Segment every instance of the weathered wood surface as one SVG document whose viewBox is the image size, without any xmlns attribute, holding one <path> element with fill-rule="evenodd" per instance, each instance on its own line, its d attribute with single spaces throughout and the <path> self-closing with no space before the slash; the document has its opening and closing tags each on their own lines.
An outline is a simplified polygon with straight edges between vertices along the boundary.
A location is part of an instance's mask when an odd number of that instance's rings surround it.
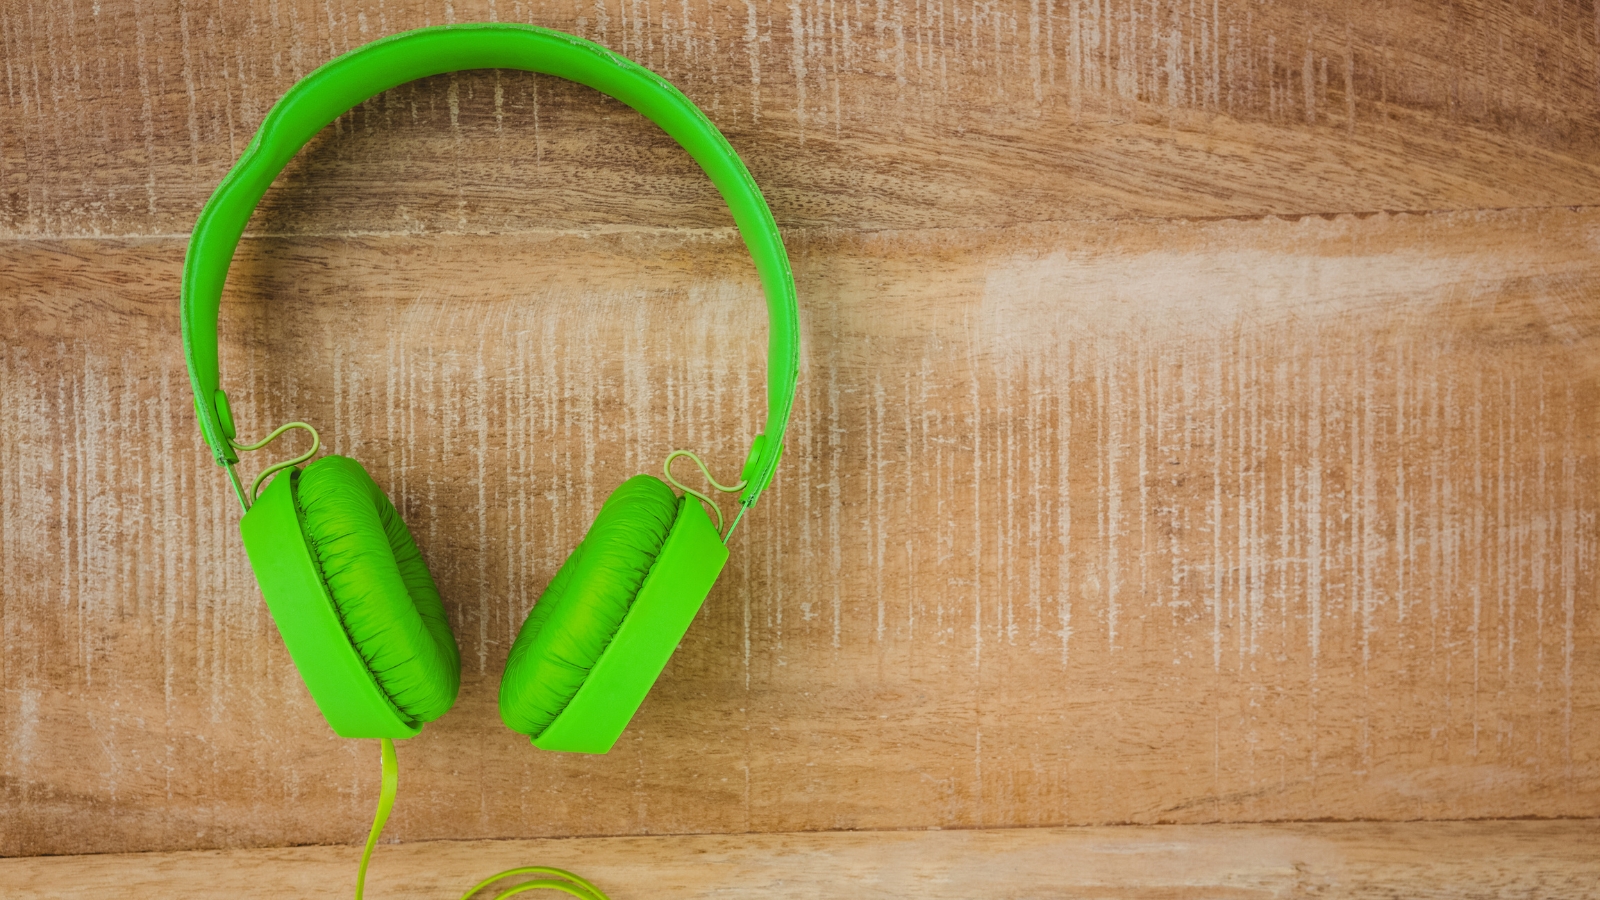
<svg viewBox="0 0 1600 900">
<path fill-rule="evenodd" d="M 492 699 L 513 630 L 612 486 L 686 444 L 731 472 L 759 421 L 761 314 L 756 284 L 708 184 L 638 117 L 581 89 L 514 73 L 472 73 L 410 85 L 376 99 L 321 136 L 270 194 L 235 267 L 224 316 L 226 380 L 249 433 L 302 417 L 371 469 L 406 514 L 446 595 L 467 668 L 460 705 L 400 751 L 407 792 L 389 833 L 400 840 L 590 834 L 1353 818 L 1592 816 L 1600 811 L 1599 269 L 1600 75 L 1592 6 L 1209 3 L 595 4 L 144 4 L 0 2 L 0 788 L 0 855 L 346 842 L 364 833 L 377 789 L 375 748 L 329 735 L 290 666 L 245 566 L 229 494 L 198 448 L 176 332 L 182 247 L 195 213 L 277 94 L 317 64 L 367 38 L 447 18 L 531 21 L 592 36 L 672 77 L 730 133 L 785 225 L 801 286 L 806 352 L 798 412 L 780 481 L 741 530 L 729 572 L 616 752 L 599 759 L 539 754 L 500 727 Z"/>
<path fill-rule="evenodd" d="M 48 236 L 182 234 L 276 97 L 319 63 L 382 35 L 427 24 L 495 19 L 552 26 L 590 37 L 661 72 L 704 106 L 750 163 L 784 226 L 855 229 L 992 225 L 1119 215 L 1173 216 L 1566 205 L 1600 201 L 1600 55 L 1592 5 L 1562 0 L 1511 3 L 1255 2 L 1248 0 L 931 0 L 708 3 L 623 0 L 470 0 L 441 4 L 292 0 L 164 3 L 7 1 L 0 5 L 0 234 Z M 517 73 L 474 73 L 432 80 L 386 93 L 339 122 L 268 199 L 255 227 L 272 232 L 493 231 L 606 224 L 707 225 L 726 221 L 713 192 L 682 153 L 640 118 L 582 88 Z"/>
<path fill-rule="evenodd" d="M 369 896 L 388 898 L 452 898 L 485 876 L 514 866 L 540 864 L 566 868 L 594 881 L 615 900 L 697 898 L 921 898 L 953 900 L 972 898 L 1245 898 L 1314 896 L 1336 898 L 1594 898 L 1600 879 L 1600 820 L 1556 822 L 1301 824 L 949 831 L 668 836 L 384 845 L 376 852 L 368 884 Z M 0 860 L 0 883 L 8 898 L 227 896 L 241 898 L 348 897 L 354 881 L 356 846 L 32 858 Z"/>
<path fill-rule="evenodd" d="M 1591 815 L 1600 799 L 1597 379 L 1600 212 L 1540 211 L 1019 228 L 800 239 L 794 244 L 808 350 L 783 477 L 741 530 L 730 569 L 621 745 L 605 758 L 540 754 L 499 725 L 493 695 L 514 628 L 614 484 L 687 444 L 724 471 L 736 465 L 757 413 L 761 310 L 753 272 L 729 235 L 280 238 L 247 240 L 224 316 L 224 364 L 246 435 L 293 416 L 319 424 L 331 449 L 363 459 L 409 520 L 448 601 L 467 672 L 459 707 L 401 750 L 409 798 L 391 826 L 398 838 L 1086 823 Z M 334 739 L 317 716 L 261 605 L 235 534 L 236 507 L 192 429 L 172 299 L 182 240 L 17 242 L 4 295 L 19 298 L 0 372 L 7 737 L 5 827 L 8 852 L 347 841 L 362 833 L 377 789 L 374 746 Z"/>
</svg>

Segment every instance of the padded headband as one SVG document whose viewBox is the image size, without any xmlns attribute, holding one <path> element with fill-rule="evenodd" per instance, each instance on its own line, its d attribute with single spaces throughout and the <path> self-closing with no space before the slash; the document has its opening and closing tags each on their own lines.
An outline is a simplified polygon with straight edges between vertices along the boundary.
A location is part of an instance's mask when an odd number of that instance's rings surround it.
<svg viewBox="0 0 1600 900">
<path fill-rule="evenodd" d="M 379 93 L 420 78 L 465 69 L 514 69 L 559 76 L 588 86 L 621 101 L 652 120 L 688 152 L 721 193 L 758 270 L 769 311 L 768 412 L 764 432 L 757 436 L 744 466 L 741 505 L 751 506 L 770 482 L 779 459 L 798 374 L 798 319 L 795 284 L 777 226 L 752 176 L 722 134 L 686 96 L 656 74 L 596 44 L 565 33 L 524 25 L 472 24 L 424 28 L 381 39 L 328 62 L 294 85 L 273 107 L 241 157 L 205 205 L 194 228 L 186 256 L 182 284 L 182 333 L 201 431 L 220 465 L 235 462 L 232 416 L 220 387 L 217 332 L 221 295 L 233 254 L 255 207 L 279 173 L 309 139 L 344 112 Z"/>
</svg>

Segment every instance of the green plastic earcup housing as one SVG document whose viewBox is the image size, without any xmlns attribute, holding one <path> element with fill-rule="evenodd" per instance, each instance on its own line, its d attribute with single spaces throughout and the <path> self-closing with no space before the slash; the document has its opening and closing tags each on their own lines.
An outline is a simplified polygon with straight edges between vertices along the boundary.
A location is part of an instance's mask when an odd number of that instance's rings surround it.
<svg viewBox="0 0 1600 900">
<path fill-rule="evenodd" d="M 274 621 L 317 706 L 337 735 L 350 738 L 407 738 L 451 707 L 459 687 L 459 654 L 436 589 L 410 535 L 391 503 L 358 463 L 346 457 L 329 456 L 302 470 L 289 469 L 276 476 L 241 520 L 241 532 L 251 565 Z"/>
<path fill-rule="evenodd" d="M 501 716 L 509 728 L 528 735 L 540 749 L 601 754 L 607 752 L 622 733 L 684 635 L 727 560 L 728 552 L 700 502 L 687 497 L 679 499 L 660 480 L 641 474 L 624 483 L 609 497 L 593 527 L 555 576 L 521 629 L 509 657 L 500 693 Z"/>
</svg>

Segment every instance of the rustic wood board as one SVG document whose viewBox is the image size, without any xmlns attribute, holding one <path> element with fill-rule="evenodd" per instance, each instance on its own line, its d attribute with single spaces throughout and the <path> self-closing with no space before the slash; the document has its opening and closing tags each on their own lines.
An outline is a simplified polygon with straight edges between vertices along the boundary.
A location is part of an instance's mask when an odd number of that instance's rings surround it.
<svg viewBox="0 0 1600 900">
<path fill-rule="evenodd" d="M 224 323 L 227 382 L 251 431 L 302 416 L 369 466 L 406 513 L 444 589 L 468 669 L 459 708 L 400 751 L 407 793 L 390 829 L 399 838 L 1348 818 L 1591 816 L 1600 810 L 1596 249 L 1600 184 L 1600 29 L 1582 4 L 1039 1 L 874 3 L 395 2 L 0 2 L 0 855 L 347 842 L 362 834 L 376 792 L 375 748 L 329 736 L 289 664 L 244 565 L 226 492 L 198 451 L 176 339 L 175 297 L 183 243 L 196 212 L 277 95 L 323 60 L 382 34 L 444 21 L 517 20 L 579 32 L 652 66 L 705 106 L 751 165 L 785 228 L 801 281 L 807 352 L 797 425 L 779 484 L 741 533 L 730 571 L 617 751 L 604 760 L 540 755 L 498 725 L 492 695 L 514 628 L 614 483 L 688 444 L 730 471 L 758 423 L 760 316 L 755 284 L 714 194 L 681 152 L 623 107 L 548 78 L 490 71 L 431 79 L 378 96 L 320 136 L 268 196 L 235 270 Z"/>
<path fill-rule="evenodd" d="M 400 751 L 404 796 L 390 827 L 396 839 L 1112 823 L 1586 816 L 1600 808 L 1599 360 L 1600 210 L 1132 222 L 794 237 L 807 355 L 783 475 L 739 533 L 729 570 L 621 744 L 606 758 L 541 754 L 499 725 L 493 696 L 514 629 L 614 484 L 686 444 L 727 472 L 758 424 L 762 335 L 759 289 L 734 237 L 721 231 L 254 238 L 245 241 L 224 313 L 224 373 L 247 435 L 294 416 L 320 425 L 332 450 L 362 458 L 408 518 L 446 598 L 466 668 L 460 704 Z M 177 338 L 176 293 L 182 238 L 12 241 L 0 284 L 9 311 L 0 348 L 0 573 L 4 602 L 0 853 L 21 854 L 347 842 L 363 834 L 377 791 L 375 744 L 335 740 L 319 719 L 270 624 L 236 540 L 237 509 L 195 436 Z"/>
<path fill-rule="evenodd" d="M 1239 898 L 1310 896 L 1342 898 L 1593 898 L 1600 879 L 1600 820 L 1551 822 L 1301 824 L 911 832 L 849 832 L 723 836 L 705 835 L 382 845 L 374 855 L 367 895 L 385 898 L 451 898 L 485 876 L 517 866 L 539 864 L 566 868 L 592 880 L 615 900 L 695 898 L 975 898 Z M 325 846 L 273 849 L 0 859 L 0 887 L 13 899 L 115 896 L 129 899 L 203 895 L 238 897 L 346 897 L 353 887 L 357 846 Z"/>
<path fill-rule="evenodd" d="M 458 0 L 442 4 L 301 0 L 174 2 L 4 0 L 0 15 L 0 236 L 186 234 L 202 204 L 278 95 L 324 60 L 385 34 L 429 24 L 499 19 L 555 27 L 595 39 L 669 77 L 707 110 L 749 162 L 783 226 L 858 229 L 995 225 L 1108 216 L 1193 216 L 1592 204 L 1600 200 L 1600 50 L 1591 7 L 1569 0 L 1532 3 L 1392 3 L 1385 0 L 992 0 L 657 2 L 633 0 Z M 516 73 L 475 73 L 429 80 L 376 97 L 330 130 L 268 199 L 255 227 L 268 232 L 492 231 L 621 223 L 672 226 L 722 225 L 725 213 L 687 158 L 639 117 L 585 89 Z"/>
</svg>

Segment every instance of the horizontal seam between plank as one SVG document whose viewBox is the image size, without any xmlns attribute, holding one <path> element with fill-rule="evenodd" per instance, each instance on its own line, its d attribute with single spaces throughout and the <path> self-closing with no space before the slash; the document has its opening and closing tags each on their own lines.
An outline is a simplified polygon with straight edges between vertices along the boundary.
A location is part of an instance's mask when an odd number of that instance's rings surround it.
<svg viewBox="0 0 1600 900">
<path fill-rule="evenodd" d="M 1336 219 L 1348 217 L 1368 218 L 1380 215 L 1417 216 L 1563 211 L 1578 213 L 1600 209 L 1600 204 L 1562 204 L 1540 206 L 1357 210 L 1173 216 L 1092 217 L 1031 220 L 984 225 L 853 228 L 838 226 L 779 226 L 783 235 L 800 237 L 852 235 L 905 235 L 997 231 L 1056 225 L 1143 223 L 1156 224 L 1182 223 L 1245 222 L 1279 219 L 1292 222 L 1308 218 Z M 613 235 L 731 237 L 738 235 L 734 226 L 707 227 L 662 227 L 618 224 L 569 229 L 538 228 L 483 230 L 371 230 L 246 232 L 242 240 L 269 240 L 311 238 L 470 237 L 542 236 L 547 237 L 592 237 Z M 145 241 L 188 240 L 190 232 L 124 233 L 112 234 L 44 233 L 0 234 L 0 243 L 40 243 L 74 241 Z"/>
</svg>

